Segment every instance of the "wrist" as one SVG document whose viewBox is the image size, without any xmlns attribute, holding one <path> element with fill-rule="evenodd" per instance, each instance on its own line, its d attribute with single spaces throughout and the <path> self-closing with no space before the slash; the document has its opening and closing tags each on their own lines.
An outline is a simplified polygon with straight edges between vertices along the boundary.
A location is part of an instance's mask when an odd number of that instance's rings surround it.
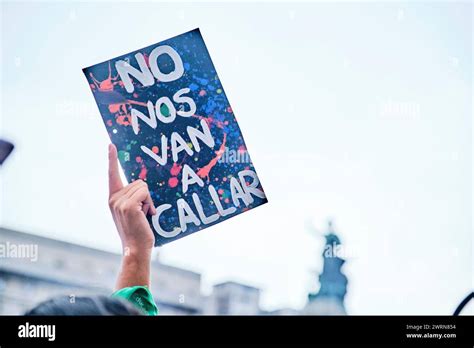
<svg viewBox="0 0 474 348">
<path fill-rule="evenodd" d="M 119 273 L 116 285 L 117 289 L 134 286 L 145 286 L 150 287 L 150 278 L 151 256 L 151 249 L 143 248 L 124 247 L 120 273 Z"/>
<path fill-rule="evenodd" d="M 131 261 L 150 262 L 151 258 L 151 253 L 152 249 L 144 248 L 139 248 L 132 246 L 124 246 L 122 252 L 123 257 L 124 261 Z"/>
</svg>

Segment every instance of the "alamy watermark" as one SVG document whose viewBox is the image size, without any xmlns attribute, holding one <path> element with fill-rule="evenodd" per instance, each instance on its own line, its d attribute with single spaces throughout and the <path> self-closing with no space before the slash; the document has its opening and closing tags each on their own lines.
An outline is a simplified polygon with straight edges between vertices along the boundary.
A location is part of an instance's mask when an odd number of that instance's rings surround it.
<svg viewBox="0 0 474 348">
<path fill-rule="evenodd" d="M 222 163 L 250 163 L 250 158 L 248 153 L 247 150 L 242 148 L 237 150 L 227 148 L 226 146 L 224 152 L 217 162 Z"/>
<path fill-rule="evenodd" d="M 75 100 L 63 100 L 56 103 L 55 106 L 55 110 L 56 116 L 64 118 L 65 117 L 79 119 L 83 120 L 86 119 L 94 120 L 97 116 L 97 108 L 95 104 L 88 102 L 81 101 Z"/>
<path fill-rule="evenodd" d="M 383 102 L 378 105 L 379 114 L 384 118 L 393 119 L 399 119 L 416 120 L 420 119 L 421 113 L 421 107 L 420 103 L 412 101 L 397 101 L 390 100 Z"/>
<path fill-rule="evenodd" d="M 341 244 L 332 243 L 325 246 L 323 255 L 327 258 L 343 258 L 341 259 L 353 258 L 357 257 L 360 254 L 358 248 L 357 248 L 353 246 L 351 247 L 345 246 Z"/>
<path fill-rule="evenodd" d="M 23 244 L 11 243 L 7 241 L 7 242 L 0 243 L 0 258 L 9 258 L 28 259 L 33 262 L 36 262 L 38 259 L 38 244 Z"/>
</svg>

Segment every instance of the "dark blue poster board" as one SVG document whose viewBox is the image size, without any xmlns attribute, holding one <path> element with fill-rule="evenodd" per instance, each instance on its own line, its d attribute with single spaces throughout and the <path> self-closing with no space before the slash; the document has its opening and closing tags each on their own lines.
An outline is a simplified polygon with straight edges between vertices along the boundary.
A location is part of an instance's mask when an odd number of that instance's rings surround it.
<svg viewBox="0 0 474 348">
<path fill-rule="evenodd" d="M 158 213 L 148 218 L 155 234 L 156 246 L 181 238 L 268 202 L 250 158 L 240 129 L 199 30 L 195 29 L 178 36 L 83 69 L 101 114 L 111 141 L 116 145 L 121 165 L 129 183 L 138 179 L 146 181 Z"/>
</svg>

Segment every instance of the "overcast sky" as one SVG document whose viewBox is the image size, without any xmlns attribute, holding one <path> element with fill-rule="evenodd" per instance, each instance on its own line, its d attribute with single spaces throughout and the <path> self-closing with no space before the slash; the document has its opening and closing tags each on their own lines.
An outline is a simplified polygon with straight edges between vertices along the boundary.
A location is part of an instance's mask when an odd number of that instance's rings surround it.
<svg viewBox="0 0 474 348">
<path fill-rule="evenodd" d="M 114 251 L 121 249 L 107 205 L 107 134 L 89 87 L 80 69 L 196 28 L 200 28 L 242 131 L 270 203 L 161 248 L 163 262 L 202 272 L 205 292 L 217 281 L 234 280 L 263 288 L 262 306 L 267 309 L 304 306 L 308 291 L 316 289 L 316 274 L 322 267 L 323 232 L 328 218 L 333 218 L 336 230 L 351 254 L 343 270 L 350 279 L 346 303 L 349 314 L 451 314 L 457 304 L 473 288 L 472 227 L 472 4 L 347 3 L 270 3 L 250 4 L 124 3 L 90 4 L 86 3 L 24 4 L 2 2 L 2 24 L 1 133 L 18 147 L 1 171 L 0 224 L 14 229 Z M 319 232 L 310 232 L 312 224 Z"/>
</svg>

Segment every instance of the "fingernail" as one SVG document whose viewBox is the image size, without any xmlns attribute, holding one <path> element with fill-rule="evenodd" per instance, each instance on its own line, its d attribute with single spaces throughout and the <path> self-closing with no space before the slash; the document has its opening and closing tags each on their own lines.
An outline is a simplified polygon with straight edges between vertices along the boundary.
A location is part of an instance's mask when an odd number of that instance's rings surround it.
<svg viewBox="0 0 474 348">
<path fill-rule="evenodd" d="M 114 145 L 113 144 L 109 144 L 108 149 L 108 153 L 110 158 L 112 158 L 113 150 Z"/>
</svg>

